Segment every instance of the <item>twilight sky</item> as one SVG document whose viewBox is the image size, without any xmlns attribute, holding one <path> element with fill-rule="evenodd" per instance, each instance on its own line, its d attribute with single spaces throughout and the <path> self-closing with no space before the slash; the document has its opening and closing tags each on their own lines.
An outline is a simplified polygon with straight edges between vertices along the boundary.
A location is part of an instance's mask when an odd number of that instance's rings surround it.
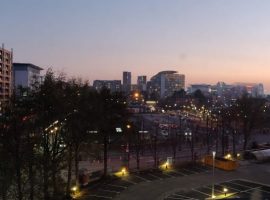
<svg viewBox="0 0 270 200">
<path fill-rule="evenodd" d="M 22 0 L 5 0 L 1 2 L 0 23 L 0 43 L 4 43 L 7 49 L 14 48 L 14 62 L 29 62 L 40 66 L 46 69 L 51 66 L 56 70 L 63 71 L 70 76 L 78 76 L 91 81 L 97 79 L 120 79 L 124 70 L 131 71 L 135 83 L 137 75 L 145 75 L 149 78 L 161 70 L 175 70 L 186 75 L 186 83 L 215 83 L 220 80 L 228 83 L 239 82 L 259 82 L 265 85 L 266 92 L 270 94 L 270 0 L 264 0 Z"/>
</svg>

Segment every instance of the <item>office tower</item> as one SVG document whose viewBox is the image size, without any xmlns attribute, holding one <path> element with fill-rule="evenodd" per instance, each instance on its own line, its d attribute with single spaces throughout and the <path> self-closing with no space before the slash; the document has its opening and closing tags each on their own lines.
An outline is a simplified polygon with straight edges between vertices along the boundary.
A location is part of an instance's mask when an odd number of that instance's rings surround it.
<svg viewBox="0 0 270 200">
<path fill-rule="evenodd" d="M 145 76 L 138 76 L 137 81 L 137 83 L 138 89 L 142 92 L 146 91 L 147 87 L 146 89 L 147 81 L 147 77 Z"/>
<path fill-rule="evenodd" d="M 149 92 L 150 94 L 153 93 L 159 98 L 165 98 L 172 95 L 175 91 L 178 91 L 185 88 L 185 75 L 181 74 L 178 74 L 177 71 L 161 71 L 150 79 Z"/>
<path fill-rule="evenodd" d="M 131 88 L 131 72 L 128 72 L 124 71 L 123 74 L 123 91 L 128 94 L 129 92 L 130 94 Z"/>
</svg>

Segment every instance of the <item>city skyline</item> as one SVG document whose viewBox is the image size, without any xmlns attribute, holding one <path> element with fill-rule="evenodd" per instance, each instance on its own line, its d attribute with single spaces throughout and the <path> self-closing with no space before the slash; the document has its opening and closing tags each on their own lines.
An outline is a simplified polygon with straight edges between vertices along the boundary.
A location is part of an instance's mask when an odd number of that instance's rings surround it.
<svg viewBox="0 0 270 200">
<path fill-rule="evenodd" d="M 14 62 L 27 62 L 35 64 L 45 69 L 50 66 L 57 71 L 64 71 L 69 76 L 79 76 L 86 80 L 90 80 L 91 85 L 94 79 L 109 80 L 120 79 L 123 71 L 132 71 L 132 83 L 136 83 L 137 76 L 146 75 L 148 79 L 160 71 L 167 70 L 174 70 L 186 75 L 187 85 L 194 83 L 205 83 L 214 84 L 221 80 L 227 83 L 242 82 L 263 83 L 267 93 L 270 94 L 270 81 L 269 77 L 270 71 L 269 45 L 270 41 L 269 35 L 270 29 L 267 25 L 270 18 L 269 10 L 270 2 L 264 1 L 238 0 L 240 1 L 226 0 L 216 1 L 206 0 L 202 2 L 190 0 L 184 1 L 171 1 L 167 3 L 163 1 L 128 1 L 118 0 L 113 2 L 97 1 L 55 1 L 37 2 L 29 0 L 23 4 L 14 2 L 3 2 L 3 9 L 0 20 L 2 26 L 1 43 L 5 43 L 5 49 L 14 49 Z"/>
</svg>

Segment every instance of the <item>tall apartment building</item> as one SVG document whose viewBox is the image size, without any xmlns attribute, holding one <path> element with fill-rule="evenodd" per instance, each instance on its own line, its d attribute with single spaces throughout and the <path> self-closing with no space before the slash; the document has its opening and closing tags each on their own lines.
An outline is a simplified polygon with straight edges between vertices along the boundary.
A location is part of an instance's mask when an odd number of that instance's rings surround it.
<svg viewBox="0 0 270 200">
<path fill-rule="evenodd" d="M 161 71 L 150 79 L 150 82 L 149 87 L 151 88 L 148 88 L 150 93 L 154 93 L 159 98 L 165 98 L 172 95 L 175 91 L 178 91 L 182 89 L 185 89 L 185 75 L 181 74 L 178 74 L 177 71 Z"/>
<path fill-rule="evenodd" d="M 12 76 L 12 71 L 13 55 L 12 50 L 10 51 L 5 49 L 3 44 L 2 47 L 0 49 L 0 109 L 3 104 L 7 102 L 12 93 L 13 81 Z"/>
<path fill-rule="evenodd" d="M 126 93 L 130 93 L 131 89 L 131 72 L 128 72 L 124 71 L 123 74 L 123 91 Z"/>
<path fill-rule="evenodd" d="M 137 81 L 137 85 L 139 90 L 142 91 L 142 92 L 147 90 L 147 86 L 146 88 L 147 84 L 147 77 L 145 76 L 138 76 Z"/>
</svg>

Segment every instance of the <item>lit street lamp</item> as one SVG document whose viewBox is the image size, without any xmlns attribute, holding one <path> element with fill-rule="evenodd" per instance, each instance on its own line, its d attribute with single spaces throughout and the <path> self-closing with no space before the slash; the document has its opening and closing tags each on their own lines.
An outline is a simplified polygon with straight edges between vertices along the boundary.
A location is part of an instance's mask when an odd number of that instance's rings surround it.
<svg viewBox="0 0 270 200">
<path fill-rule="evenodd" d="M 215 199 L 214 186 L 214 174 L 215 162 L 215 158 L 216 152 L 214 151 L 212 152 L 213 160 L 213 171 L 212 184 L 212 199 Z"/>
<path fill-rule="evenodd" d="M 223 190 L 225 197 L 226 197 L 228 190 L 229 189 L 225 188 Z"/>
<path fill-rule="evenodd" d="M 128 141 L 126 148 L 127 158 L 127 163 L 128 161 L 127 166 L 128 170 L 129 169 L 130 159 L 130 131 L 131 125 L 128 124 L 126 127 L 127 127 Z"/>
</svg>

